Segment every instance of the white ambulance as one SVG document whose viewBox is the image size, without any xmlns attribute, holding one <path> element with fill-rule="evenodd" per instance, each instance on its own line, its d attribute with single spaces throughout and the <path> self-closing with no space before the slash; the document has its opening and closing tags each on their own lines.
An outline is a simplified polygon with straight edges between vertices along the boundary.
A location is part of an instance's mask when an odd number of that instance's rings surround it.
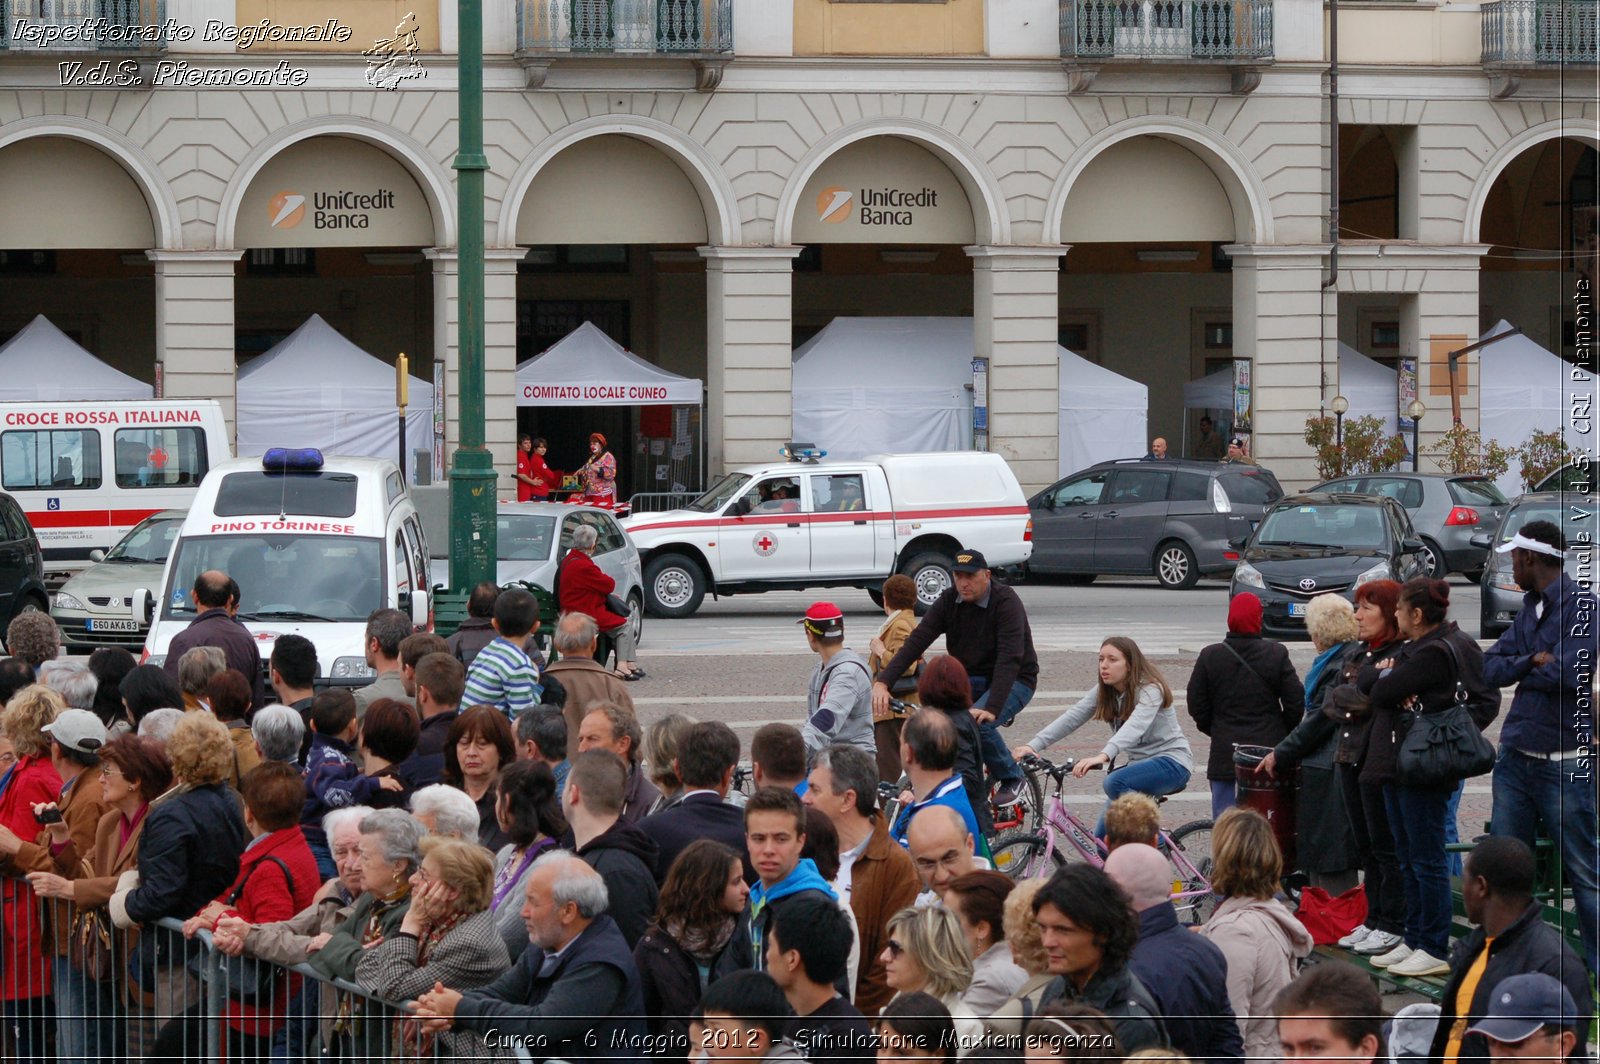
<svg viewBox="0 0 1600 1064">
<path fill-rule="evenodd" d="M 370 612 L 385 606 L 408 614 L 417 627 L 426 628 L 430 619 L 429 556 L 422 525 L 401 473 L 393 462 L 369 458 L 324 456 L 319 451 L 276 448 L 257 458 L 231 460 L 212 470 L 204 480 L 172 547 L 158 593 L 135 591 L 135 616 L 154 615 L 142 661 L 163 665 L 172 638 L 196 618 L 190 590 L 200 572 L 224 571 L 239 584 L 241 600 L 237 618 L 254 635 L 264 664 L 277 638 L 289 633 L 305 636 L 317 647 L 320 685 L 362 686 L 374 678 L 365 660 L 365 626 Z"/>
<path fill-rule="evenodd" d="M 858 461 L 820 461 L 823 453 L 804 443 L 784 448 L 788 462 L 732 470 L 689 506 L 668 512 L 637 514 L 621 522 L 643 558 L 646 607 L 655 616 L 678 617 L 694 614 L 708 592 L 714 595 L 819 587 L 865 588 L 880 603 L 882 582 L 895 573 L 909 574 L 918 589 L 919 613 L 950 586 L 955 553 L 965 548 L 981 551 L 993 568 L 1021 564 L 1032 552 L 1030 511 L 1019 483 L 1000 455 L 977 451 L 869 456 Z"/>
<path fill-rule="evenodd" d="M 0 486 L 21 504 L 41 543 L 47 573 L 69 573 L 89 565 L 91 551 L 109 549 L 142 520 L 164 509 L 187 509 L 207 471 L 231 457 L 229 438 L 220 405 L 215 400 L 193 399 L 0 403 Z"/>
</svg>

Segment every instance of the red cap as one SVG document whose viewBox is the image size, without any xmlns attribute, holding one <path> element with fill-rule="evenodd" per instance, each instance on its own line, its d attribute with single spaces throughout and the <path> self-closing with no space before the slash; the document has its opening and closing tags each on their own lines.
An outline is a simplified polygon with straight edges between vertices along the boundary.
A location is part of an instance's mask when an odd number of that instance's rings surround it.
<svg viewBox="0 0 1600 1064">
<path fill-rule="evenodd" d="M 838 606 L 830 602 L 816 602 L 808 608 L 803 618 L 796 622 L 804 624 L 809 632 L 822 636 L 839 636 L 843 634 L 844 621 L 842 612 Z"/>
<path fill-rule="evenodd" d="M 1259 598 L 1252 593 L 1245 592 L 1237 595 L 1230 601 L 1228 615 L 1228 628 L 1230 632 L 1242 634 L 1260 634 L 1262 630 L 1263 607 Z"/>
</svg>

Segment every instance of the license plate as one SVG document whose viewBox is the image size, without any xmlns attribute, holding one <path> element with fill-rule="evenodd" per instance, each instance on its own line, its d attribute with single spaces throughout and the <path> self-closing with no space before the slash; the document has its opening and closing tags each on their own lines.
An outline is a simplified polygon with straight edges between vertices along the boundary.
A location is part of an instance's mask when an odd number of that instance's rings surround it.
<svg viewBox="0 0 1600 1064">
<path fill-rule="evenodd" d="M 1302 618 L 1306 616 L 1308 603 L 1292 602 L 1288 604 L 1288 616 Z"/>
<path fill-rule="evenodd" d="M 93 632 L 124 632 L 135 633 L 141 630 L 139 622 L 133 619 L 97 619 L 91 618 L 86 621 L 87 630 Z"/>
</svg>

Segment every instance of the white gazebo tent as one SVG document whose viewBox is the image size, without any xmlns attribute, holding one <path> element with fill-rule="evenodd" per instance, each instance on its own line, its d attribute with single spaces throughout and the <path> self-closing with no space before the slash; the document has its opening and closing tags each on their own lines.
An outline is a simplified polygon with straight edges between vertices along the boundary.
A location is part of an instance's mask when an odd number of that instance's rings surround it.
<svg viewBox="0 0 1600 1064">
<path fill-rule="evenodd" d="M 108 365 L 80 346 L 41 314 L 0 347 L 0 401 L 121 400 L 150 399 L 153 395 L 153 387 Z"/>
<path fill-rule="evenodd" d="M 793 438 L 817 444 L 835 458 L 853 459 L 876 453 L 909 453 L 972 449 L 972 360 L 974 356 L 974 324 L 966 317 L 837 318 L 793 353 Z M 1059 347 L 1059 470 L 1063 475 L 1103 459 L 1143 455 L 1147 402 L 1147 388 Z"/>
<path fill-rule="evenodd" d="M 395 366 L 369 354 L 341 335 L 319 315 L 315 314 L 271 349 L 242 365 L 238 371 L 236 451 L 241 457 L 260 454 L 275 446 L 316 447 L 329 454 L 397 459 L 400 451 Z M 433 389 L 431 383 L 411 377 L 406 412 L 406 445 L 408 452 L 433 448 Z M 417 471 L 408 453 L 406 467 L 413 480 Z"/>
<path fill-rule="evenodd" d="M 1397 371 L 1373 360 L 1341 342 L 1338 346 L 1339 360 L 1339 392 L 1350 402 L 1346 418 L 1376 415 L 1382 420 L 1384 433 L 1392 435 L 1398 432 L 1398 394 Z"/>
<path fill-rule="evenodd" d="M 562 339 L 517 367 L 515 375 L 516 399 L 518 407 L 655 406 L 702 407 L 704 389 L 701 380 L 679 376 L 649 362 L 623 347 L 592 322 L 586 321 Z M 665 491 L 670 481 L 697 491 L 704 472 L 704 417 L 699 418 L 698 454 L 689 454 L 690 440 L 678 438 L 678 420 L 675 416 L 670 454 L 652 452 L 645 460 L 645 467 L 654 466 L 656 476 L 646 479 Z M 613 447 L 620 461 L 623 454 Z"/>
<path fill-rule="evenodd" d="M 1535 430 L 1561 427 L 1568 446 L 1578 450 L 1588 446 L 1590 437 L 1579 436 L 1571 427 L 1575 396 L 1588 396 L 1582 409 L 1591 410 L 1596 397 L 1596 377 L 1551 353 L 1522 333 L 1481 348 L 1474 356 L 1480 360 L 1480 421 L 1482 437 L 1512 448 L 1527 442 Z M 1504 493 L 1511 497 L 1524 491 L 1516 461 L 1496 482 Z M 1481 336 L 1485 340 L 1511 331 L 1512 326 L 1503 319 Z"/>
</svg>

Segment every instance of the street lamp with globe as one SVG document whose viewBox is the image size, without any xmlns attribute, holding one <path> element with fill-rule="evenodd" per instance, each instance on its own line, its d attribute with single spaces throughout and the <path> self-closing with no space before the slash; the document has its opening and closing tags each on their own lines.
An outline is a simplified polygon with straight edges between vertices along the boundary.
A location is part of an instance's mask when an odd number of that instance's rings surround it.
<svg viewBox="0 0 1600 1064">
<path fill-rule="evenodd" d="M 1426 413 L 1426 408 L 1420 399 L 1414 399 L 1405 410 L 1406 416 L 1412 420 L 1412 472 L 1418 471 L 1419 451 L 1418 442 L 1420 421 Z"/>
<path fill-rule="evenodd" d="M 1338 454 L 1340 476 L 1346 472 L 1343 448 L 1342 429 L 1342 421 L 1349 408 L 1349 401 L 1340 393 L 1331 400 L 1330 407 L 1336 419 L 1336 450 Z"/>
</svg>

